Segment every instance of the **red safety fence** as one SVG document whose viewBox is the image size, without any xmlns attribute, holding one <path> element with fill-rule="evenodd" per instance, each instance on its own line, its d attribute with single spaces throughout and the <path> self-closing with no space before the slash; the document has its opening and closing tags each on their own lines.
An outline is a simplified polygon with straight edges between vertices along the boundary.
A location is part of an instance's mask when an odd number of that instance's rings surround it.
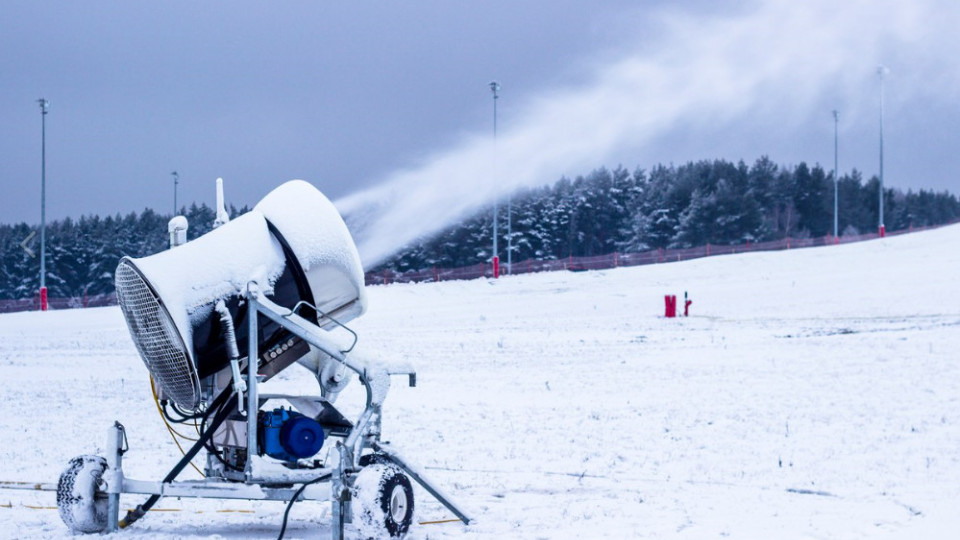
<svg viewBox="0 0 960 540">
<path fill-rule="evenodd" d="M 836 237 L 831 235 L 814 238 L 787 238 L 773 241 L 732 245 L 710 245 L 681 249 L 659 249 L 633 253 L 616 253 L 587 257 L 571 257 L 553 260 L 537 260 L 529 259 L 509 265 L 501 264 L 501 273 L 516 274 L 556 271 L 583 271 L 674 262 L 710 256 L 761 251 L 773 251 L 859 242 L 879 238 L 877 233 Z M 493 278 L 494 270 L 490 263 L 486 262 L 468 266 L 455 268 L 432 268 L 415 271 L 399 272 L 388 270 L 366 273 L 365 280 L 367 285 L 465 280 L 483 277 Z M 67 309 L 118 305 L 115 293 L 68 298 L 48 298 L 49 309 Z M 36 310 L 40 308 L 40 299 L 38 295 L 30 299 L 0 300 L 0 313 Z M 886 232 L 886 236 L 894 236 L 945 226 L 939 225 Z M 959 223 L 960 220 L 954 220 L 946 225 Z"/>
<path fill-rule="evenodd" d="M 58 298 L 48 298 L 48 309 L 73 309 L 78 308 L 112 306 L 117 304 L 117 298 L 115 293 L 106 293 L 102 294 L 76 297 Z M 0 299 L 0 313 L 15 312 L 33 310 L 39 310 L 41 303 L 40 296 L 38 293 L 35 297 L 26 299 Z"/>
<path fill-rule="evenodd" d="M 710 256 L 760 251 L 773 251 L 859 242 L 879 238 L 878 233 L 835 237 L 831 235 L 813 238 L 788 238 L 772 241 L 734 245 L 709 245 L 680 249 L 659 249 L 633 253 L 615 253 L 586 257 L 571 257 L 553 260 L 527 260 L 506 265 L 501 261 L 501 274 L 520 274 L 563 270 L 572 271 L 594 270 L 682 261 Z M 398 283 L 431 282 L 472 279 L 483 277 L 493 278 L 493 269 L 491 263 L 481 263 L 457 268 L 432 268 L 415 271 L 399 272 L 388 270 L 366 273 L 366 285 Z M 885 232 L 888 237 L 941 227 L 945 225 L 938 225 Z M 957 224 L 960 220 L 953 220 L 949 224 Z"/>
</svg>

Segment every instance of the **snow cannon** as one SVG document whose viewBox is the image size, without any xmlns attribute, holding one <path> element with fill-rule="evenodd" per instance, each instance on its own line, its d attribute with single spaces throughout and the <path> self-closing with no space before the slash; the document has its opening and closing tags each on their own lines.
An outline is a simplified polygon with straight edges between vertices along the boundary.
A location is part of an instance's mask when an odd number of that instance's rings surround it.
<svg viewBox="0 0 960 540">
<path fill-rule="evenodd" d="M 382 409 L 393 376 L 403 376 L 414 387 L 417 375 L 411 366 L 355 351 L 359 335 L 346 325 L 363 314 L 367 306 L 362 265 L 349 231 L 333 204 L 313 186 L 297 179 L 277 187 L 247 213 L 232 220 L 218 219 L 219 226 L 201 237 L 148 257 L 121 259 L 115 277 L 119 304 L 133 341 L 154 385 L 154 398 L 172 437 L 179 435 L 169 424 L 185 423 L 199 432 L 167 475 L 160 481 L 134 480 L 123 471 L 122 456 L 130 450 L 126 428 L 116 420 L 108 430 L 105 456 L 85 455 L 72 459 L 58 483 L 57 502 L 61 517 L 74 533 L 114 532 L 143 518 L 161 497 L 270 500 L 286 502 L 279 534 L 284 534 L 290 506 L 297 501 L 329 501 L 332 506 L 330 534 L 336 540 L 353 533 L 362 537 L 403 538 L 414 520 L 413 481 L 467 524 L 471 519 L 392 446 L 380 440 Z M 319 385 L 319 394 L 268 393 L 271 378 L 294 364 L 309 369 Z M 346 388 L 355 375 L 365 391 L 365 407 L 352 421 L 334 403 Z M 176 480 L 180 474 L 200 454 L 206 454 L 202 480 Z M 120 494 L 141 494 L 149 497 L 120 519 Z"/>
<path fill-rule="evenodd" d="M 248 307 L 242 297 L 249 284 L 256 283 L 267 298 L 326 329 L 349 322 L 363 313 L 366 305 L 362 265 L 348 229 L 330 200 L 305 181 L 290 181 L 270 192 L 254 209 L 195 240 L 171 250 L 140 259 L 125 257 L 120 261 L 115 278 L 119 303 L 135 345 L 163 397 L 171 399 L 183 412 L 194 413 L 201 405 L 201 380 L 222 370 L 230 363 L 224 318 L 216 311 L 217 302 L 223 302 L 233 322 L 239 358 L 246 356 Z M 308 344 L 269 319 L 259 326 L 263 339 L 259 340 L 260 373 L 269 378 L 310 352 Z"/>
</svg>

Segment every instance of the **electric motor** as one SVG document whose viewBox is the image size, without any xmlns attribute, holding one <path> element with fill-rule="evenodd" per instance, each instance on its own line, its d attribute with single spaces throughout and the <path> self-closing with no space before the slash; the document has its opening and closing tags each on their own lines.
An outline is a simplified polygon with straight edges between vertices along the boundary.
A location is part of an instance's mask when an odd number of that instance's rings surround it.
<svg viewBox="0 0 960 540">
<path fill-rule="evenodd" d="M 309 458 L 316 454 L 321 449 L 324 439 L 324 433 L 320 424 L 311 418 L 297 412 L 281 408 L 277 408 L 272 411 L 260 411 L 258 418 L 258 439 L 259 453 L 280 460 L 288 462 L 295 462 L 299 459 Z"/>
</svg>

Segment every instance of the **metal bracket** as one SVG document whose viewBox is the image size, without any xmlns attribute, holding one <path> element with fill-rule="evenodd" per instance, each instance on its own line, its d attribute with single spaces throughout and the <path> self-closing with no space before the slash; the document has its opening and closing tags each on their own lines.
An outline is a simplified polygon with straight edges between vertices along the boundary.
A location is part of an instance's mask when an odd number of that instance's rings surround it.
<svg viewBox="0 0 960 540">
<path fill-rule="evenodd" d="M 331 321 L 348 332 L 353 336 L 353 342 L 348 349 L 339 351 L 343 354 L 346 354 L 352 351 L 358 342 L 358 334 L 354 331 L 330 315 L 309 302 L 301 300 L 290 311 L 285 317 L 288 317 L 296 314 L 300 307 L 305 306 L 309 307 L 315 311 L 318 314 Z"/>
<path fill-rule="evenodd" d="M 242 415 L 246 416 L 243 403 L 244 394 L 247 389 L 247 384 L 243 379 L 240 370 L 239 361 L 236 357 L 230 360 L 233 383 L 233 388 L 237 395 L 238 405 L 238 412 Z"/>
</svg>

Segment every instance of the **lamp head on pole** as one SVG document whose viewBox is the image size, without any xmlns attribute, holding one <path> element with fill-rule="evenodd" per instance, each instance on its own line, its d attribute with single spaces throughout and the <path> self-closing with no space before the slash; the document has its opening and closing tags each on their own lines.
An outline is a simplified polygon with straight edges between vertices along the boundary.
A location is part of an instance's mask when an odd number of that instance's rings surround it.
<svg viewBox="0 0 960 540">
<path fill-rule="evenodd" d="M 37 100 L 39 104 L 41 111 L 43 115 L 47 114 L 49 106 L 49 101 L 43 98 L 41 98 Z"/>
<path fill-rule="evenodd" d="M 498 92 L 500 89 L 500 85 L 497 81 L 493 81 L 489 83 L 489 86 L 493 94 L 494 99 L 498 99 Z"/>
</svg>

